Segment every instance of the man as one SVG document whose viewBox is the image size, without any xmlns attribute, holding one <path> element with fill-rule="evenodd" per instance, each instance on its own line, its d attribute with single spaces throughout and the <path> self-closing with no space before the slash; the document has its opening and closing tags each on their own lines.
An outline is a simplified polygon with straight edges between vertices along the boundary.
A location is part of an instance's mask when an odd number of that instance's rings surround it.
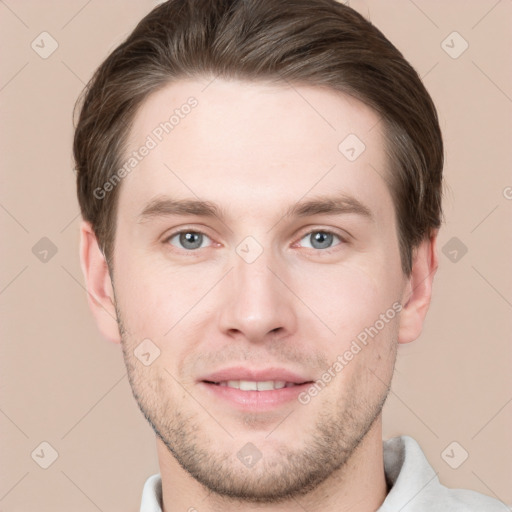
<svg viewBox="0 0 512 512">
<path fill-rule="evenodd" d="M 441 219 L 443 148 L 435 107 L 416 73 L 386 37 L 353 10 L 333 0 L 188 0 L 170 0 L 150 12 L 98 69 L 83 96 L 74 144 L 81 212 L 81 261 L 93 312 L 102 334 L 122 348 L 134 397 L 156 434 L 160 473 L 146 480 L 140 511 L 323 510 L 350 511 L 503 510 L 503 503 L 473 492 L 442 487 L 415 440 L 405 435 L 382 443 L 382 409 L 390 387 L 398 345 L 419 337 L 430 300 L 432 283 L 438 263 L 436 241 Z"/>
</svg>

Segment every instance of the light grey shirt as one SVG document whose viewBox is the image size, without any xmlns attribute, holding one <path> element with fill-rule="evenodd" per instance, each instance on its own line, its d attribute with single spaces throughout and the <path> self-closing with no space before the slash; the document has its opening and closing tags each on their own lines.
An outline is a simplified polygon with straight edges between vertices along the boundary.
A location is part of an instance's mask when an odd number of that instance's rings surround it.
<svg viewBox="0 0 512 512">
<path fill-rule="evenodd" d="M 376 512 L 430 512 L 434 511 L 451 512 L 510 512 L 512 508 L 493 498 L 470 490 L 447 488 L 441 484 L 434 470 L 430 465 L 419 445 L 412 437 L 403 435 L 383 442 L 384 466 L 386 479 L 391 489 L 383 503 Z M 162 512 L 162 484 L 160 474 L 155 474 L 148 478 L 144 486 L 143 491 L 140 512 Z"/>
</svg>

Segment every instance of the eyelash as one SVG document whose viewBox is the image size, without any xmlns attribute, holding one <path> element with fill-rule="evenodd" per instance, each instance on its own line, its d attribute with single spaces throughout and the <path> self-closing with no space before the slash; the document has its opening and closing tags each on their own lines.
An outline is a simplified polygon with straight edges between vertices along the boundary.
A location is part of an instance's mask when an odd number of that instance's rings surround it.
<svg viewBox="0 0 512 512">
<path fill-rule="evenodd" d="M 339 239 L 340 243 L 332 247 L 325 249 L 305 248 L 316 252 L 320 252 L 324 253 L 329 254 L 335 251 L 338 245 L 342 245 L 348 243 L 345 237 L 334 231 L 326 229 L 320 229 L 316 228 L 302 234 L 298 239 L 299 242 L 304 238 L 309 235 L 320 232 L 321 233 L 333 235 Z M 199 230 L 191 229 L 184 228 L 184 229 L 179 230 L 172 233 L 163 240 L 163 243 L 171 245 L 170 242 L 171 239 L 183 233 L 190 233 L 199 234 L 211 239 L 207 234 Z M 185 253 L 192 256 L 202 248 L 189 250 L 180 248 L 173 246 L 176 249 Z"/>
</svg>

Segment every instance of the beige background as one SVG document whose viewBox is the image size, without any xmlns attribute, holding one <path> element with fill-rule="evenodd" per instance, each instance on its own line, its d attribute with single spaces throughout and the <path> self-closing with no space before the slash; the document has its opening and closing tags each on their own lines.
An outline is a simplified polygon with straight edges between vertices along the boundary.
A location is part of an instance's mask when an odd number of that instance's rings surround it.
<svg viewBox="0 0 512 512">
<path fill-rule="evenodd" d="M 78 256 L 78 215 L 71 148 L 73 103 L 95 68 L 157 2 L 148 0 L 45 0 L 0 0 L 2 51 L 0 86 L 1 118 L 1 165 L 0 218 L 2 233 L 0 287 L 2 322 L 0 405 L 1 456 L 0 511 L 137 511 L 145 478 L 158 471 L 153 432 L 133 401 L 119 347 L 101 339 L 88 310 Z M 396 373 L 384 416 L 384 438 L 405 433 L 417 438 L 444 485 L 474 489 L 512 504 L 512 409 L 511 344 L 512 318 L 511 227 L 512 195 L 511 129 L 512 99 L 511 36 L 512 2 L 508 0 L 387 0 L 350 1 L 351 5 L 368 17 L 391 39 L 418 70 L 438 107 L 446 144 L 446 222 L 440 235 L 440 267 L 434 285 L 433 304 L 421 339 L 400 349 Z M 30 45 L 41 44 L 42 31 L 48 32 L 59 43 L 56 51 L 44 60 Z M 46 470 L 36 463 L 44 440 L 58 452 L 58 459 Z M 455 470 L 441 456 L 451 442 L 457 442 L 449 462 L 459 461 L 465 449 L 470 456 Z M 47 241 L 39 242 L 45 236 L 57 249 L 56 255 L 38 253 Z M 455 59 L 465 42 L 451 32 L 457 31 L 470 47 Z M 446 245 L 454 236 L 459 247 Z M 461 244 L 468 248 L 462 256 Z"/>
</svg>

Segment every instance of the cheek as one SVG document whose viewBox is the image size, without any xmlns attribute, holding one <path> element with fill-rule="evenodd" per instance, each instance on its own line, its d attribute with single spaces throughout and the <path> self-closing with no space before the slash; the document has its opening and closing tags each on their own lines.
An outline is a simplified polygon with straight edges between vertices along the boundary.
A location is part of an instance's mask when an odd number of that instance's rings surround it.
<svg viewBox="0 0 512 512">
<path fill-rule="evenodd" d="M 224 270 L 207 265 L 172 266 L 160 258 L 156 261 L 146 257 L 136 258 L 134 257 L 118 263 L 119 272 L 116 281 L 116 299 L 126 327 L 129 331 L 128 337 L 134 345 L 146 338 L 152 339 L 163 351 L 170 343 L 176 353 L 179 349 L 179 341 L 186 338 L 180 334 L 185 330 L 189 340 L 193 335 L 196 324 L 206 317 L 211 318 L 211 314 L 206 312 L 205 307 L 212 302 L 204 299 L 212 287 L 223 274 Z"/>
<path fill-rule="evenodd" d="M 393 306 L 397 307 L 395 291 L 394 276 L 381 264 L 376 261 L 373 265 L 338 265 L 318 272 L 302 280 L 302 286 L 299 292 L 317 315 L 335 334 L 327 332 L 325 336 L 315 337 L 317 322 L 312 323 L 304 318 L 299 323 L 299 329 L 316 338 L 318 343 L 317 347 L 325 356 L 330 366 L 325 370 L 334 375 L 335 387 L 351 386 L 352 379 L 358 379 L 361 396 L 369 396 L 389 380 L 394 362 L 395 342 L 399 317 Z"/>
<path fill-rule="evenodd" d="M 387 311 L 395 301 L 398 294 L 395 290 L 396 286 L 393 282 L 392 270 L 388 271 L 382 264 L 376 262 L 372 265 L 348 264 L 327 265 L 312 267 L 307 271 L 293 277 L 293 289 L 297 290 L 297 294 L 318 316 L 334 332 L 333 336 L 341 342 L 349 340 L 361 332 L 364 328 L 374 324 L 381 314 Z"/>
</svg>

